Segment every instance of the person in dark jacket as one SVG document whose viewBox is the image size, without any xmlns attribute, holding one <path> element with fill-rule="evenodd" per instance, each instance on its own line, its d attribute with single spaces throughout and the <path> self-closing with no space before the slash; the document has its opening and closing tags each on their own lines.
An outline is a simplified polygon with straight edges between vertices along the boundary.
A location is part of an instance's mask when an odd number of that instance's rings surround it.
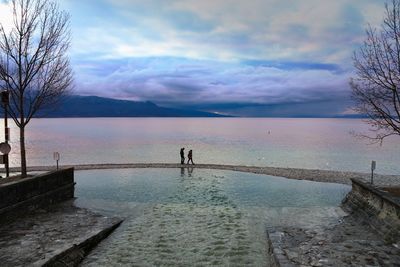
<svg viewBox="0 0 400 267">
<path fill-rule="evenodd" d="M 184 153 L 184 148 L 181 148 L 180 150 L 181 164 L 184 164 L 185 160 Z"/>
<path fill-rule="evenodd" d="M 190 160 L 191 162 L 194 166 L 194 163 L 192 159 L 193 154 L 192 150 L 189 150 L 188 155 L 188 159 L 187 164 L 189 164 Z"/>
</svg>

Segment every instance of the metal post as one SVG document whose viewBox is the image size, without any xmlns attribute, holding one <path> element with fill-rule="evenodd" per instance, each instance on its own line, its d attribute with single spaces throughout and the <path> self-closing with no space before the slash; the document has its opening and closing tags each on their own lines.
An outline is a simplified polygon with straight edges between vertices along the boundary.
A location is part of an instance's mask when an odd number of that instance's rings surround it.
<svg viewBox="0 0 400 267">
<path fill-rule="evenodd" d="M 372 161 L 371 164 L 371 184 L 373 184 L 374 172 L 374 171 L 376 167 L 376 161 Z"/>
<path fill-rule="evenodd" d="M 5 103 L 5 123 L 4 121 L 5 127 L 5 142 L 7 145 L 9 140 L 8 123 L 8 103 Z M 5 156 L 5 161 L 6 177 L 9 177 L 9 157 L 7 153 Z"/>
<path fill-rule="evenodd" d="M 373 184 L 374 172 L 374 170 L 372 170 L 371 173 L 371 184 Z"/>
<path fill-rule="evenodd" d="M 8 119 L 8 113 L 9 95 L 9 91 L 5 91 L 1 92 L 1 99 L 3 103 L 4 107 L 4 123 L 5 139 L 5 143 L 8 144 L 9 138 Z M 8 153 L 4 155 L 4 161 L 6 172 L 6 177 L 9 177 L 9 160 Z"/>
<path fill-rule="evenodd" d="M 53 159 L 56 160 L 56 167 L 58 171 L 59 168 L 59 164 L 60 156 L 59 152 L 54 152 L 53 155 Z"/>
</svg>

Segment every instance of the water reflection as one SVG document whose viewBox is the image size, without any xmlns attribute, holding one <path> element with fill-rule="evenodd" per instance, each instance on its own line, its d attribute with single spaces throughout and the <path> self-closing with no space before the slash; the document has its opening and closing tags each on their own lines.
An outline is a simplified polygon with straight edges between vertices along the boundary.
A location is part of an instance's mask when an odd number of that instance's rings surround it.
<svg viewBox="0 0 400 267">
<path fill-rule="evenodd" d="M 192 177 L 193 172 L 194 168 L 195 167 L 189 166 L 185 167 L 180 167 L 180 176 L 183 178 L 184 177 Z M 186 169 L 187 171 L 187 176 L 186 175 Z"/>
<path fill-rule="evenodd" d="M 188 177 L 192 177 L 193 172 L 194 168 L 193 167 L 189 167 L 187 168 L 188 170 Z"/>
</svg>

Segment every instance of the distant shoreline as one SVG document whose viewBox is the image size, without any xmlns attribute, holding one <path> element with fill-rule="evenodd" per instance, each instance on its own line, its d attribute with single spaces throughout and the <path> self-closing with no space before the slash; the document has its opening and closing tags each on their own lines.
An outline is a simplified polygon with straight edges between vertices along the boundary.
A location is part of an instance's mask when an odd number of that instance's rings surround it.
<svg viewBox="0 0 400 267">
<path fill-rule="evenodd" d="M 172 163 L 135 163 L 117 164 L 105 163 L 103 164 L 89 164 L 63 165 L 59 167 L 62 168 L 73 167 L 77 170 L 115 169 L 142 168 L 191 168 L 225 170 L 253 173 L 289 178 L 290 179 L 305 180 L 332 183 L 351 184 L 351 178 L 357 178 L 366 181 L 370 181 L 370 174 L 357 172 L 348 172 L 324 170 L 291 168 L 267 167 L 232 165 L 204 164 L 188 165 L 184 165 Z M 374 174 L 374 184 L 381 186 L 400 186 L 400 175 L 388 175 Z M 55 166 L 33 166 L 28 168 L 28 172 L 41 171 L 48 171 L 55 170 Z M 13 172 L 17 172 L 20 168 L 14 167 L 10 169 Z"/>
<path fill-rule="evenodd" d="M 274 111 L 264 113 L 258 112 L 241 112 L 237 110 L 224 109 L 223 107 L 203 108 L 187 107 L 182 107 L 178 104 L 167 107 L 159 105 L 150 101 L 136 101 L 116 99 L 96 96 L 69 95 L 60 101 L 57 107 L 53 109 L 43 110 L 36 114 L 35 118 L 76 118 L 85 117 L 89 118 L 104 117 L 154 117 L 161 118 L 166 117 L 205 118 L 220 117 L 218 118 L 229 117 L 253 117 L 253 115 L 268 118 L 355 118 L 353 117 L 361 118 L 366 116 L 361 114 L 321 113 L 315 112 L 305 112 L 301 110 L 292 111 L 288 112 Z M 262 110 L 269 110 L 266 106 Z"/>
</svg>

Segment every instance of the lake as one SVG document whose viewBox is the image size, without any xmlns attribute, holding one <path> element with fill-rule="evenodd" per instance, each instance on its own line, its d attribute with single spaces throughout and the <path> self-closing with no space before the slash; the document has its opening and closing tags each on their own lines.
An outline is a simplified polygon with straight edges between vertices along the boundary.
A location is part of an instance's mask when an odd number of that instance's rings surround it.
<svg viewBox="0 0 400 267">
<path fill-rule="evenodd" d="M 57 150 L 61 155 L 61 164 L 118 163 L 140 163 L 151 162 L 170 163 L 179 162 L 179 148 L 186 147 L 186 154 L 190 148 L 194 150 L 193 158 L 195 163 L 231 164 L 282 167 L 369 172 L 371 160 L 377 160 L 377 172 L 384 174 L 398 174 L 400 170 L 400 138 L 394 137 L 384 142 L 382 146 L 368 144 L 366 140 L 360 140 L 351 135 L 350 131 L 367 132 L 367 127 L 361 120 L 353 119 L 243 118 L 62 118 L 58 119 L 33 119 L 27 127 L 27 143 L 28 165 L 54 165 L 52 154 Z M 18 146 L 18 130 L 11 121 L 11 143 L 12 149 L 10 160 L 12 166 L 19 165 Z"/>
</svg>

